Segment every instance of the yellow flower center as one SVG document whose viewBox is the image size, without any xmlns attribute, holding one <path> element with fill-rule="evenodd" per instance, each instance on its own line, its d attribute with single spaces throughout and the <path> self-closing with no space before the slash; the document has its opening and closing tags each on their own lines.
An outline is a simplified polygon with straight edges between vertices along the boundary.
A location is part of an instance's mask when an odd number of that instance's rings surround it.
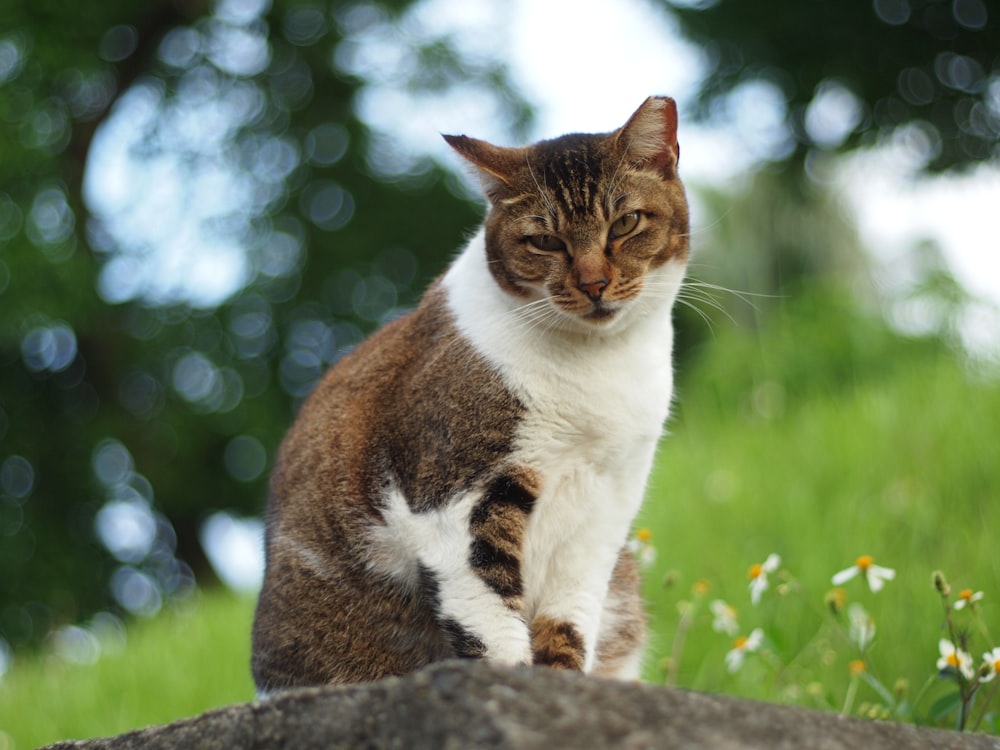
<svg viewBox="0 0 1000 750">
<path fill-rule="evenodd" d="M 961 663 L 957 653 L 954 652 L 947 655 L 946 662 L 949 666 L 958 669 L 961 665 Z"/>
<path fill-rule="evenodd" d="M 700 580 L 695 581 L 692 587 L 693 593 L 697 595 L 704 595 L 710 590 L 711 586 L 707 580 L 703 579 L 698 579 Z"/>
<path fill-rule="evenodd" d="M 639 528 L 636 533 L 636 537 L 640 542 L 645 543 L 649 542 L 652 536 L 652 532 L 647 528 Z"/>
<path fill-rule="evenodd" d="M 973 590 L 969 589 L 965 589 L 960 591 L 958 595 L 959 599 L 962 599 L 970 602 L 974 594 Z"/>
<path fill-rule="evenodd" d="M 867 571 L 867 570 L 873 563 L 873 557 L 869 555 L 864 555 L 857 558 L 855 563 L 858 568 L 863 572 Z"/>
<path fill-rule="evenodd" d="M 994 671 L 999 674 L 1000 674 L 1000 658 L 993 663 L 993 665 Z"/>
<path fill-rule="evenodd" d="M 859 676 L 866 671 L 866 663 L 862 660 L 852 660 L 848 665 L 848 669 L 850 674 L 855 677 Z"/>
<path fill-rule="evenodd" d="M 741 636 L 736 638 L 733 645 L 733 649 L 742 650 L 748 642 L 748 638 L 745 636 Z"/>
<path fill-rule="evenodd" d="M 763 564 L 753 564 L 749 570 L 748 575 L 749 579 L 757 579 L 762 575 L 763 571 Z"/>
</svg>

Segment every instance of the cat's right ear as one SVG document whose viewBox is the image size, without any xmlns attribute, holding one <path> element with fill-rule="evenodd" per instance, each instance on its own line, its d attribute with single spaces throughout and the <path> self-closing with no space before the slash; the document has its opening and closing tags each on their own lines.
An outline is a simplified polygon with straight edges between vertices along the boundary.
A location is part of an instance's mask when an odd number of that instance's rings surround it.
<svg viewBox="0 0 1000 750">
<path fill-rule="evenodd" d="M 650 96 L 639 108 L 622 128 L 616 133 L 616 142 L 626 155 L 638 162 L 651 163 L 668 178 L 676 177 L 680 151 L 677 136 L 678 117 L 676 103 L 672 98 L 661 96 Z"/>
<path fill-rule="evenodd" d="M 458 153 L 475 167 L 482 181 L 484 192 L 492 200 L 505 190 L 513 187 L 513 175 L 523 163 L 522 149 L 499 147 L 484 141 L 461 135 L 442 135 L 446 142 Z"/>
</svg>

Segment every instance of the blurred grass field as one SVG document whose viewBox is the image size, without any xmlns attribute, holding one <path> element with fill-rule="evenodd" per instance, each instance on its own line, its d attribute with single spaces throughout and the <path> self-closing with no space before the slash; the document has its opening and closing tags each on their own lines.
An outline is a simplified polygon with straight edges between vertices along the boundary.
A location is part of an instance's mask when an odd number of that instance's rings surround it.
<svg viewBox="0 0 1000 750">
<path fill-rule="evenodd" d="M 823 707 L 840 707 L 846 693 L 853 650 L 830 631 L 832 619 L 823 602 L 834 574 L 865 554 L 898 572 L 895 580 L 873 595 L 860 578 L 843 585 L 850 601 L 858 601 L 874 616 L 878 630 L 870 661 L 882 683 L 892 687 L 902 678 L 914 694 L 933 672 L 943 620 L 941 600 L 932 585 L 932 572 L 944 570 L 955 593 L 964 588 L 985 591 L 981 615 L 996 637 L 1000 571 L 996 532 L 1000 528 L 999 475 L 995 437 L 1000 412 L 1000 387 L 971 381 L 957 366 L 945 363 L 917 367 L 886 382 L 867 384 L 835 398 L 815 398 L 789 407 L 783 415 L 768 420 L 755 413 L 736 424 L 710 405 L 688 410 L 664 447 L 642 523 L 652 530 L 658 557 L 646 576 L 655 636 L 647 678 L 661 679 L 659 661 L 670 655 L 681 601 L 694 602 L 691 587 L 708 585 L 702 599 L 722 598 L 738 609 L 743 633 L 761 625 L 790 666 L 778 669 L 752 664 L 734 676 L 727 673 L 722 661 L 733 640 L 712 631 L 706 607 L 689 631 L 677 670 L 680 685 Z M 773 552 L 782 556 L 782 572 L 756 608 L 749 602 L 747 570 Z M 973 657 L 997 644 L 981 642 Z M 662 585 L 669 570 L 671 585 Z"/>
<path fill-rule="evenodd" d="M 661 450 L 639 526 L 648 527 L 657 558 L 647 569 L 646 590 L 653 627 L 645 679 L 662 683 L 673 655 L 672 677 L 681 686 L 835 710 L 841 710 L 850 687 L 849 662 L 856 657 L 834 628 L 824 603 L 832 575 L 866 554 L 898 574 L 879 594 L 871 594 L 859 578 L 844 585 L 850 601 L 860 601 L 874 617 L 878 628 L 867 668 L 879 681 L 912 701 L 930 681 L 914 715 L 918 721 L 948 686 L 934 677 L 943 620 L 941 601 L 931 585 L 932 570 L 944 570 L 955 589 L 983 590 L 982 623 L 999 637 L 1000 558 L 997 549 L 1000 520 L 1000 464 L 996 438 L 1000 417 L 1000 384 L 937 342 L 903 339 L 827 303 L 789 311 L 779 328 L 757 334 L 728 329 L 680 375 L 678 407 Z M 108 735 L 149 724 L 165 722 L 254 696 L 248 668 L 252 600 L 217 591 L 201 593 L 177 609 L 129 626 L 125 647 L 88 666 L 66 664 L 52 654 L 19 659 L 0 683 L 0 750 L 21 750 L 59 739 Z M 706 602 L 720 597 L 738 609 L 742 633 L 761 626 L 766 635 L 766 647 L 732 675 L 723 664 L 733 638 L 713 632 Z M 750 606 L 746 570 L 775 552 L 783 562 L 758 607 Z M 854 713 L 881 697 L 863 682 L 850 704 Z M 678 642 L 679 604 L 698 603 Z M 973 657 L 993 646 L 975 630 Z M 980 728 L 996 730 L 991 716 Z"/>
<path fill-rule="evenodd" d="M 208 708 L 250 700 L 255 696 L 249 670 L 250 646 L 249 637 L 254 599 L 220 590 L 201 593 L 148 621 L 137 621 L 130 625 L 122 648 L 103 648 L 101 657 L 93 664 L 70 664 L 52 654 L 17 661 L 0 683 L 0 750 L 23 750 L 59 740 L 108 736 L 151 724 L 164 723 L 203 712 Z"/>
</svg>

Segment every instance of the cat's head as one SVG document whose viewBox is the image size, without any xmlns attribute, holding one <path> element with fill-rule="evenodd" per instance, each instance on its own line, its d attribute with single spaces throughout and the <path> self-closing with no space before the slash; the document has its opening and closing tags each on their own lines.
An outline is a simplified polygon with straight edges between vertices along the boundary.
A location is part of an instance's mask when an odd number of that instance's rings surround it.
<svg viewBox="0 0 1000 750">
<path fill-rule="evenodd" d="M 490 207 L 485 226 L 488 265 L 499 285 L 511 295 L 549 307 L 556 322 L 590 330 L 605 329 L 643 309 L 643 300 L 672 302 L 688 255 L 688 207 L 678 174 L 677 113 L 675 102 L 667 97 L 649 97 L 621 129 L 605 134 L 573 134 L 523 147 L 505 148 L 464 136 L 444 136 L 449 144 L 478 169 Z"/>
</svg>

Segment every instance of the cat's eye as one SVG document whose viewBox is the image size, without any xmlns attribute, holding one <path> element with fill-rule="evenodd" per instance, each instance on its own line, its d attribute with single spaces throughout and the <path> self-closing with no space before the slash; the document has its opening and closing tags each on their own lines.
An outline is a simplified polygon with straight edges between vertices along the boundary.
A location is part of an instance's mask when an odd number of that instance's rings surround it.
<svg viewBox="0 0 1000 750">
<path fill-rule="evenodd" d="M 622 216 L 611 225 L 610 236 L 613 238 L 622 237 L 634 231 L 639 224 L 640 216 L 639 212 L 631 212 Z"/>
<path fill-rule="evenodd" d="M 556 236 L 548 234 L 533 235 L 527 238 L 531 245 L 537 249 L 546 252 L 560 252 L 566 250 L 566 244 Z"/>
</svg>

